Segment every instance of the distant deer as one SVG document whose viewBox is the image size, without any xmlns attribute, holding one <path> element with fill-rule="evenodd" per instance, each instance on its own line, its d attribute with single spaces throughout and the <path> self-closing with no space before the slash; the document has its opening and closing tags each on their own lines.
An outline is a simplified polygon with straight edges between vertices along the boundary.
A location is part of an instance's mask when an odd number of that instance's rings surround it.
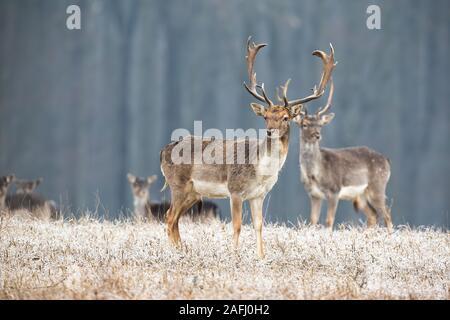
<svg viewBox="0 0 450 320">
<path fill-rule="evenodd" d="M 314 114 L 308 114 L 305 107 L 301 114 L 296 120 L 301 129 L 300 142 L 300 159 L 301 179 L 310 198 L 311 206 L 310 220 L 313 225 L 317 224 L 320 216 L 322 199 L 326 199 L 328 203 L 326 226 L 332 229 L 338 204 L 340 199 L 353 201 L 355 210 L 363 210 L 367 218 L 367 225 L 371 226 L 377 223 L 377 216 L 383 217 L 387 227 L 391 232 L 392 228 L 391 215 L 385 204 L 385 193 L 390 174 L 390 163 L 386 157 L 366 147 L 357 147 L 338 149 L 321 148 L 319 144 L 322 127 L 330 123 L 334 117 L 334 113 L 327 113 L 331 106 L 334 89 L 333 79 L 331 81 L 328 102 Z M 321 56 L 326 64 L 335 65 L 333 48 L 330 56 L 326 55 Z"/>
<path fill-rule="evenodd" d="M 40 178 L 36 180 L 27 180 L 15 179 L 13 181 L 16 185 L 16 194 L 7 194 L 4 199 L 4 207 L 12 212 L 23 209 L 28 211 L 34 215 L 37 216 L 56 219 L 59 213 L 55 202 L 51 200 L 48 200 L 41 195 L 34 192 L 35 188 L 44 180 Z"/>
<path fill-rule="evenodd" d="M 21 194 L 29 194 L 33 193 L 36 188 L 42 183 L 43 179 L 44 178 L 38 178 L 40 179 L 32 180 L 20 180 L 16 179 L 14 182 L 16 186 L 16 193 Z"/>
<path fill-rule="evenodd" d="M 149 190 L 152 184 L 157 180 L 157 176 L 155 175 L 145 178 L 136 177 L 130 173 L 127 176 L 133 194 L 134 206 L 134 216 L 141 219 L 155 219 L 159 221 L 164 221 L 165 215 L 170 206 L 170 202 L 151 202 L 150 197 Z M 209 201 L 199 201 L 188 211 L 187 216 L 193 221 L 206 221 L 209 219 L 220 218 L 220 210 L 217 205 Z"/>
<path fill-rule="evenodd" d="M 264 257 L 262 235 L 263 215 L 262 210 L 264 198 L 277 181 L 279 172 L 284 164 L 288 152 L 290 120 L 294 118 L 300 113 L 302 104 L 321 97 L 332 70 L 325 64 L 320 85 L 310 96 L 300 99 L 289 101 L 286 96 L 289 80 L 281 87 L 283 95 L 281 106 L 274 104 L 266 95 L 263 84 L 257 84 L 254 68 L 255 58 L 259 50 L 267 45 L 251 43 L 249 38 L 247 44 L 247 67 L 250 85 L 244 84 L 248 92 L 256 99 L 266 104 L 268 108 L 252 102 L 251 106 L 255 114 L 264 118 L 267 131 L 266 139 L 246 139 L 232 140 L 212 139 L 190 136 L 186 136 L 182 140 L 168 144 L 161 150 L 161 170 L 171 191 L 171 205 L 167 213 L 168 235 L 174 245 L 179 246 L 181 242 L 178 224 L 180 216 L 188 210 L 192 205 L 203 197 L 214 198 L 229 198 L 234 232 L 234 245 L 237 249 L 242 220 L 242 205 L 245 200 L 249 200 L 257 242 L 257 252 L 260 258 Z M 200 144 L 202 151 L 212 146 L 223 150 L 223 162 L 210 164 L 202 163 L 179 164 L 173 162 L 172 155 L 174 148 L 190 150 L 191 159 L 196 157 L 195 150 L 190 145 Z M 239 150 L 245 150 L 245 161 L 241 162 L 237 160 L 240 156 Z M 234 161 L 226 161 L 229 154 Z"/>
<path fill-rule="evenodd" d="M 0 211 L 6 209 L 6 199 L 8 192 L 8 190 L 13 181 L 14 181 L 15 177 L 14 175 L 10 175 L 6 176 L 1 176 L 0 179 Z"/>
</svg>

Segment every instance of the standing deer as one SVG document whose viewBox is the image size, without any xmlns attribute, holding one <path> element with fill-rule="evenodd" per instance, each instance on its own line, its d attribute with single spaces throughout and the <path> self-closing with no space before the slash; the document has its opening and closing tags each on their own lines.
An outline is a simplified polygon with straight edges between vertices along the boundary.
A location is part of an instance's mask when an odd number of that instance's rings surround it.
<svg viewBox="0 0 450 320">
<path fill-rule="evenodd" d="M 311 208 L 310 219 L 313 226 L 319 221 L 322 200 L 326 199 L 328 203 L 326 225 L 331 230 L 333 226 L 337 207 L 340 199 L 353 201 L 355 210 L 363 210 L 367 218 L 367 225 L 372 227 L 377 221 L 377 216 L 383 217 L 388 230 L 392 231 L 391 215 L 385 204 L 385 193 L 390 174 L 390 167 L 389 160 L 382 155 L 366 147 L 358 147 L 335 149 L 321 148 L 319 144 L 322 127 L 330 123 L 334 117 L 334 113 L 327 113 L 331 106 L 334 90 L 333 80 L 331 79 L 329 95 L 326 105 L 321 108 L 314 114 L 308 114 L 307 109 L 303 109 L 302 113 L 295 120 L 301 129 L 300 142 L 300 158 L 301 180 L 310 198 Z M 333 47 L 330 55 L 320 55 L 326 65 L 335 66 Z"/>
<path fill-rule="evenodd" d="M 237 139 L 233 140 L 213 139 L 190 136 L 186 136 L 182 140 L 168 144 L 161 151 L 161 166 L 162 172 L 171 191 L 172 201 L 167 214 L 168 235 L 172 243 L 178 247 L 181 243 L 178 224 L 180 216 L 184 213 L 196 202 L 203 197 L 214 198 L 229 198 L 234 232 L 233 239 L 234 245 L 237 249 L 242 220 L 242 209 L 243 201 L 249 200 L 253 223 L 256 234 L 257 252 L 260 258 L 264 257 L 262 234 L 263 217 L 262 210 L 264 198 L 277 181 L 279 172 L 284 164 L 288 152 L 290 121 L 300 113 L 302 104 L 321 97 L 331 72 L 325 64 L 319 89 L 314 89 L 314 93 L 304 98 L 290 101 L 286 98 L 289 80 L 281 87 L 284 98 L 278 98 L 284 104 L 276 105 L 268 98 L 264 89 L 264 84 L 257 84 L 254 68 L 255 57 L 260 49 L 267 44 L 254 44 L 249 37 L 247 43 L 247 68 L 250 85 L 244 84 L 248 92 L 259 101 L 267 104 L 267 108 L 262 105 L 255 103 L 251 104 L 254 114 L 264 117 L 267 135 L 264 139 Z M 191 159 L 196 157 L 195 143 L 200 144 L 200 153 L 213 147 L 217 150 L 223 150 L 221 162 L 212 164 L 203 162 L 199 163 L 178 164 L 173 162 L 172 153 L 176 150 L 189 150 Z M 244 152 L 244 161 L 238 161 Z M 227 157 L 231 157 L 232 161 L 227 161 Z"/>
</svg>

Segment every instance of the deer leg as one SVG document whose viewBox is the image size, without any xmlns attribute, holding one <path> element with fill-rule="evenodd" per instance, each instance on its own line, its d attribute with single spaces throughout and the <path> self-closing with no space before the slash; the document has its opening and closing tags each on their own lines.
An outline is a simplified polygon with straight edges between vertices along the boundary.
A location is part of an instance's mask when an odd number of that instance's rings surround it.
<svg viewBox="0 0 450 320">
<path fill-rule="evenodd" d="M 370 205 L 374 208 L 378 215 L 379 216 L 383 218 L 387 228 L 390 233 L 392 232 L 393 228 L 393 226 L 390 212 L 389 211 L 386 207 L 385 200 L 385 195 L 383 194 L 376 194 L 375 196 L 370 199 Z"/>
<path fill-rule="evenodd" d="M 166 215 L 167 229 L 169 239 L 172 244 L 176 246 L 179 246 L 180 238 L 178 228 L 178 221 L 175 221 L 175 213 L 180 205 L 179 201 L 172 199 L 172 202 L 169 209 L 168 210 Z"/>
<path fill-rule="evenodd" d="M 320 198 L 310 195 L 311 210 L 310 215 L 310 221 L 311 225 L 316 225 L 318 222 L 320 216 L 321 210 L 322 201 Z"/>
<path fill-rule="evenodd" d="M 327 212 L 326 223 L 326 227 L 331 230 L 333 229 L 334 219 L 335 221 L 335 216 L 339 200 L 337 196 L 333 195 L 327 199 Z"/>
<path fill-rule="evenodd" d="M 376 212 L 371 206 L 368 202 L 368 201 L 365 195 L 361 195 L 355 199 L 353 203 L 354 205 L 355 211 L 363 211 L 367 219 L 367 227 L 369 228 L 374 226 L 377 222 L 377 216 Z"/>
<path fill-rule="evenodd" d="M 176 198 L 172 200 L 172 203 L 167 214 L 168 234 L 171 241 L 175 246 L 179 247 L 181 243 L 181 238 L 179 232 L 179 226 L 178 224 L 180 216 L 193 206 L 192 205 L 199 199 L 195 195 L 189 194 L 182 197 Z"/>
<path fill-rule="evenodd" d="M 377 222 L 377 215 L 375 211 L 368 205 L 366 204 L 362 209 L 367 219 L 367 227 L 369 228 L 374 226 Z"/>
<path fill-rule="evenodd" d="M 234 248 L 237 249 L 238 247 L 240 233 L 241 229 L 242 221 L 242 204 L 243 202 L 241 197 L 237 195 L 231 195 L 230 199 L 231 213 L 232 215 L 233 233 Z"/>
<path fill-rule="evenodd" d="M 264 198 L 258 198 L 250 200 L 250 204 L 253 223 L 256 234 L 257 246 L 257 251 L 258 255 L 262 260 L 264 257 L 264 251 L 262 237 L 262 232 L 263 218 L 262 214 L 263 202 Z"/>
</svg>

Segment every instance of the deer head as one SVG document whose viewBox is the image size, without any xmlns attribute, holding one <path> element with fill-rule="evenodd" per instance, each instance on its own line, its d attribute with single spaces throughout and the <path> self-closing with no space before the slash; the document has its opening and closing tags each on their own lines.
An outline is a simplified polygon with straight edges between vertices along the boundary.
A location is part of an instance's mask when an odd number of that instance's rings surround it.
<svg viewBox="0 0 450 320">
<path fill-rule="evenodd" d="M 5 205 L 5 200 L 7 195 L 8 189 L 10 185 L 14 180 L 15 179 L 14 175 L 10 175 L 8 176 L 4 176 L 0 177 L 0 210 L 4 209 Z"/>
<path fill-rule="evenodd" d="M 155 175 L 144 178 L 137 177 L 129 173 L 127 176 L 129 182 L 132 190 L 133 195 L 135 199 L 140 199 L 143 201 L 147 201 L 149 198 L 149 189 L 151 185 L 152 184 L 157 180 L 157 176 Z"/>
<path fill-rule="evenodd" d="M 265 91 L 264 83 L 258 84 L 256 78 L 256 73 L 254 70 L 254 64 L 256 56 L 260 49 L 268 44 L 256 44 L 252 41 L 250 36 L 247 42 L 247 68 L 250 84 L 243 83 L 248 92 L 259 101 L 264 103 L 266 106 L 256 103 L 251 103 L 251 107 L 256 115 L 264 117 L 266 124 L 267 133 L 268 137 L 274 137 L 276 130 L 279 136 L 283 136 L 288 131 L 290 120 L 297 118 L 301 113 L 305 103 L 319 98 L 324 94 L 326 86 L 331 77 L 331 74 L 336 64 L 334 61 L 334 51 L 332 45 L 330 55 L 318 50 L 313 52 L 313 55 L 321 58 L 324 65 L 319 87 L 314 87 L 312 94 L 306 97 L 294 100 L 288 100 L 287 93 L 290 79 L 287 80 L 284 85 L 277 88 L 277 92 L 281 91 L 282 96 L 277 95 L 279 104 L 274 104 L 268 97 Z"/>
<path fill-rule="evenodd" d="M 327 114 L 327 112 L 331 107 L 334 90 L 334 84 L 332 78 L 331 80 L 330 89 L 328 99 L 326 105 L 320 108 L 316 113 L 312 114 L 308 114 L 307 108 L 305 107 L 302 112 L 295 120 L 299 126 L 301 131 L 301 138 L 305 143 L 312 144 L 319 142 L 321 139 L 321 131 L 322 127 L 330 123 L 333 119 L 335 115 L 334 113 Z"/>
<path fill-rule="evenodd" d="M 14 182 L 16 186 L 16 191 L 17 193 L 26 194 L 30 194 L 42 183 L 43 179 L 44 178 L 40 178 L 36 180 L 15 180 Z"/>
<path fill-rule="evenodd" d="M 2 197 L 6 196 L 8 189 L 11 183 L 14 181 L 15 177 L 14 175 L 7 175 L 9 176 L 4 176 L 0 177 L 0 197 Z"/>
</svg>

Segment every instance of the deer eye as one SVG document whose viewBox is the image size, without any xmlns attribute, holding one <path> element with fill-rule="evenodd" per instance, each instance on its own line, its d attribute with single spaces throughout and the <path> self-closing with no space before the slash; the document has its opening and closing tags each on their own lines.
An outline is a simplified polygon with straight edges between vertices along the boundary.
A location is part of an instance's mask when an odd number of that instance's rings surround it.
<svg viewBox="0 0 450 320">
<path fill-rule="evenodd" d="M 290 119 L 288 118 L 290 117 L 287 116 L 283 117 L 284 122 L 285 121 L 288 121 Z"/>
</svg>

